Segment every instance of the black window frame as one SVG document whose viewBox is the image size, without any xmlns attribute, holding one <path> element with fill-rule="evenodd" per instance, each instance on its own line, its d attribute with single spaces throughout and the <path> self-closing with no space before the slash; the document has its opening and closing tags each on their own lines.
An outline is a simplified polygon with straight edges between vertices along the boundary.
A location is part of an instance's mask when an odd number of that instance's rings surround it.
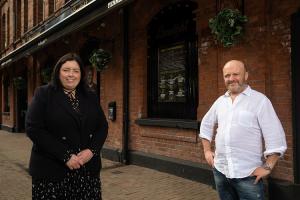
<svg viewBox="0 0 300 200">
<path fill-rule="evenodd" d="M 4 103 L 3 108 L 4 109 L 3 112 L 10 112 L 10 95 L 9 97 L 10 93 L 9 95 L 10 87 L 10 82 L 9 77 L 4 77 L 3 84 L 3 98 L 4 102 L 2 103 Z"/>
<path fill-rule="evenodd" d="M 155 16 L 148 26 L 148 117 L 153 118 L 185 119 L 190 119 L 194 120 L 197 119 L 198 93 L 198 67 L 197 60 L 198 62 L 197 49 L 197 40 L 195 16 L 193 12 L 197 7 L 196 3 L 189 1 L 180 1 L 167 7 Z M 186 61 L 185 76 L 186 80 L 185 85 L 186 98 L 185 102 L 159 102 L 158 97 L 158 54 L 159 48 L 170 47 L 180 43 L 184 44 L 186 53 L 185 57 Z M 164 35 L 161 30 L 165 28 L 171 30 L 171 31 L 166 30 Z M 177 29 L 172 34 L 172 28 Z"/>
</svg>

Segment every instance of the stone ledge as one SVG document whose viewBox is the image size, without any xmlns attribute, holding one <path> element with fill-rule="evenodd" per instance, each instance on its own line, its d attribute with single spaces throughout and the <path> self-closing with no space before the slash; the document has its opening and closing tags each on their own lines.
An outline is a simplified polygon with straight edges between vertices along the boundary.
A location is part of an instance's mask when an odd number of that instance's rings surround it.
<svg viewBox="0 0 300 200">
<path fill-rule="evenodd" d="M 175 119 L 170 119 L 154 118 L 143 118 L 135 120 L 135 123 L 142 126 L 152 126 L 169 127 L 174 128 L 191 129 L 198 130 L 200 122 L 196 120 Z"/>
</svg>

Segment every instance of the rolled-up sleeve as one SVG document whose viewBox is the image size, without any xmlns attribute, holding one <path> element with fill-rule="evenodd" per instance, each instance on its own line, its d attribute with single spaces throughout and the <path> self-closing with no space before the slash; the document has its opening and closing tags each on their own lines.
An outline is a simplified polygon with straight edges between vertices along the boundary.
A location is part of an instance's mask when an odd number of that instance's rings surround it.
<svg viewBox="0 0 300 200">
<path fill-rule="evenodd" d="M 211 143 L 211 141 L 213 137 L 213 133 L 215 124 L 216 124 L 217 118 L 216 110 L 217 104 L 218 101 L 216 101 L 205 115 L 201 121 L 199 136 L 201 138 L 209 140 Z"/>
<path fill-rule="evenodd" d="M 264 158 L 265 157 L 274 153 L 279 153 L 281 157 L 282 156 L 286 150 L 287 148 L 286 140 L 284 131 L 281 123 L 269 99 L 266 98 L 262 104 L 260 111 L 259 109 L 258 117 L 258 121 L 264 138 L 265 144 Z"/>
</svg>

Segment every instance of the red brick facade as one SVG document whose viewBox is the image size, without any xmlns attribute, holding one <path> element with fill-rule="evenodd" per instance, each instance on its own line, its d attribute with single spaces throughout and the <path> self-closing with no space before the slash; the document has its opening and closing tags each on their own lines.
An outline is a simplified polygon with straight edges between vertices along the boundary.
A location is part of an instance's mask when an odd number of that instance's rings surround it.
<svg viewBox="0 0 300 200">
<path fill-rule="evenodd" d="M 244 1 L 244 14 L 249 18 L 245 28 L 245 35 L 238 44 L 230 48 L 225 48 L 215 42 L 208 26 L 208 20 L 216 15 L 216 2 L 221 2 L 229 6 L 234 6 L 233 1 L 226 0 L 218 1 L 192 0 L 199 5 L 195 12 L 198 42 L 198 97 L 197 122 L 202 118 L 217 97 L 223 94 L 225 90 L 222 74 L 222 68 L 225 62 L 231 59 L 240 59 L 244 61 L 249 71 L 249 83 L 251 87 L 267 95 L 270 99 L 283 125 L 286 135 L 288 147 L 286 154 L 278 163 L 271 176 L 278 179 L 294 182 L 294 178 L 292 106 L 291 58 L 291 15 L 295 13 L 300 6 L 300 2 L 296 0 L 281 1 L 277 0 L 269 1 Z M 148 94 L 147 87 L 148 82 L 147 55 L 147 26 L 156 14 L 175 0 L 167 0 L 163 1 L 155 0 L 136 0 L 129 4 L 129 125 L 129 150 L 153 154 L 205 164 L 205 160 L 197 130 L 149 126 L 142 126 L 136 123 L 137 119 L 148 117 Z M 102 18 L 84 29 L 77 31 L 37 52 L 1 70 L 1 75 L 8 74 L 12 78 L 21 64 L 27 68 L 28 87 L 27 91 L 29 103 L 33 95 L 34 88 L 41 84 L 39 73 L 44 61 L 43 52 L 47 52 L 57 58 L 65 52 L 70 50 L 79 52 L 85 41 L 85 33 L 105 40 L 100 42 L 101 46 L 112 51 L 113 58 L 107 70 L 100 73 L 100 101 L 106 114 L 108 113 L 108 102 L 116 101 L 117 111 L 116 121 L 109 121 L 109 135 L 105 146 L 121 151 L 123 143 L 123 128 L 124 124 L 123 105 L 124 98 L 123 93 L 124 86 L 123 67 L 123 19 L 122 10 L 117 10 Z M 21 19 L 21 39 L 14 47 L 14 28 L 11 22 L 9 26 L 9 46 L 1 50 L 1 57 L 5 56 L 26 41 L 22 36 L 27 36 L 24 32 L 24 20 Z M 12 128 L 15 123 L 14 103 L 11 103 L 10 115 L 2 115 L 2 124 Z M 12 20 L 13 0 L 0 0 L 1 17 L 10 8 L 10 19 Z M 32 30 L 34 22 L 33 0 L 28 0 L 28 26 L 28 30 Z M 49 9 L 49 2 L 55 2 L 54 8 L 55 12 L 64 6 L 64 0 L 58 1 L 45 1 L 45 15 L 47 20 Z M 11 86 L 10 99 L 14 99 L 14 90 Z M 68 38 L 66 46 L 61 42 Z M 3 106 L 3 94 L 2 96 L 2 110 Z M 26 15 L 22 12 L 22 16 Z"/>
<path fill-rule="evenodd" d="M 279 163 L 271 176 L 292 181 L 293 179 L 293 159 L 292 125 L 291 118 L 292 114 L 291 105 L 291 80 L 290 75 L 291 71 L 290 62 L 290 16 L 297 11 L 296 1 L 258 2 L 245 2 L 245 13 L 249 20 L 246 26 L 246 33 L 244 38 L 241 43 L 232 48 L 227 49 L 215 44 L 208 27 L 208 19 L 215 15 L 215 2 L 197 1 L 198 5 L 197 16 L 195 20 L 197 21 L 199 54 L 198 53 L 199 87 L 199 95 L 198 120 L 200 120 L 212 104 L 215 99 L 225 91 L 222 75 L 222 68 L 225 62 L 231 59 L 240 59 L 245 61 L 249 71 L 249 84 L 255 89 L 264 93 L 270 98 L 281 121 L 285 130 L 288 143 L 288 149 L 285 156 Z M 130 149 L 141 151 L 198 162 L 205 162 L 203 157 L 201 145 L 197 136 L 198 132 L 193 130 L 189 131 L 173 128 L 164 128 L 142 127 L 134 123 L 136 119 L 147 116 L 147 64 L 146 59 L 147 55 L 146 26 L 153 16 L 165 5 L 173 1 L 137 1 L 132 7 L 131 21 L 134 21 L 131 26 L 130 33 L 130 74 L 132 78 L 130 85 Z"/>
</svg>

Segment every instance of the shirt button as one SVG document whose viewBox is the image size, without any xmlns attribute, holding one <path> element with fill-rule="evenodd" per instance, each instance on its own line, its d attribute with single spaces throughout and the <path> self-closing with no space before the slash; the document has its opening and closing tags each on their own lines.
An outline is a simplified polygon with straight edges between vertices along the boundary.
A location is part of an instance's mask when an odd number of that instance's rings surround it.
<svg viewBox="0 0 300 200">
<path fill-rule="evenodd" d="M 64 136 L 63 135 L 62 140 L 66 140 L 66 137 Z"/>
<path fill-rule="evenodd" d="M 93 135 L 91 134 L 89 136 L 91 139 Z"/>
</svg>

